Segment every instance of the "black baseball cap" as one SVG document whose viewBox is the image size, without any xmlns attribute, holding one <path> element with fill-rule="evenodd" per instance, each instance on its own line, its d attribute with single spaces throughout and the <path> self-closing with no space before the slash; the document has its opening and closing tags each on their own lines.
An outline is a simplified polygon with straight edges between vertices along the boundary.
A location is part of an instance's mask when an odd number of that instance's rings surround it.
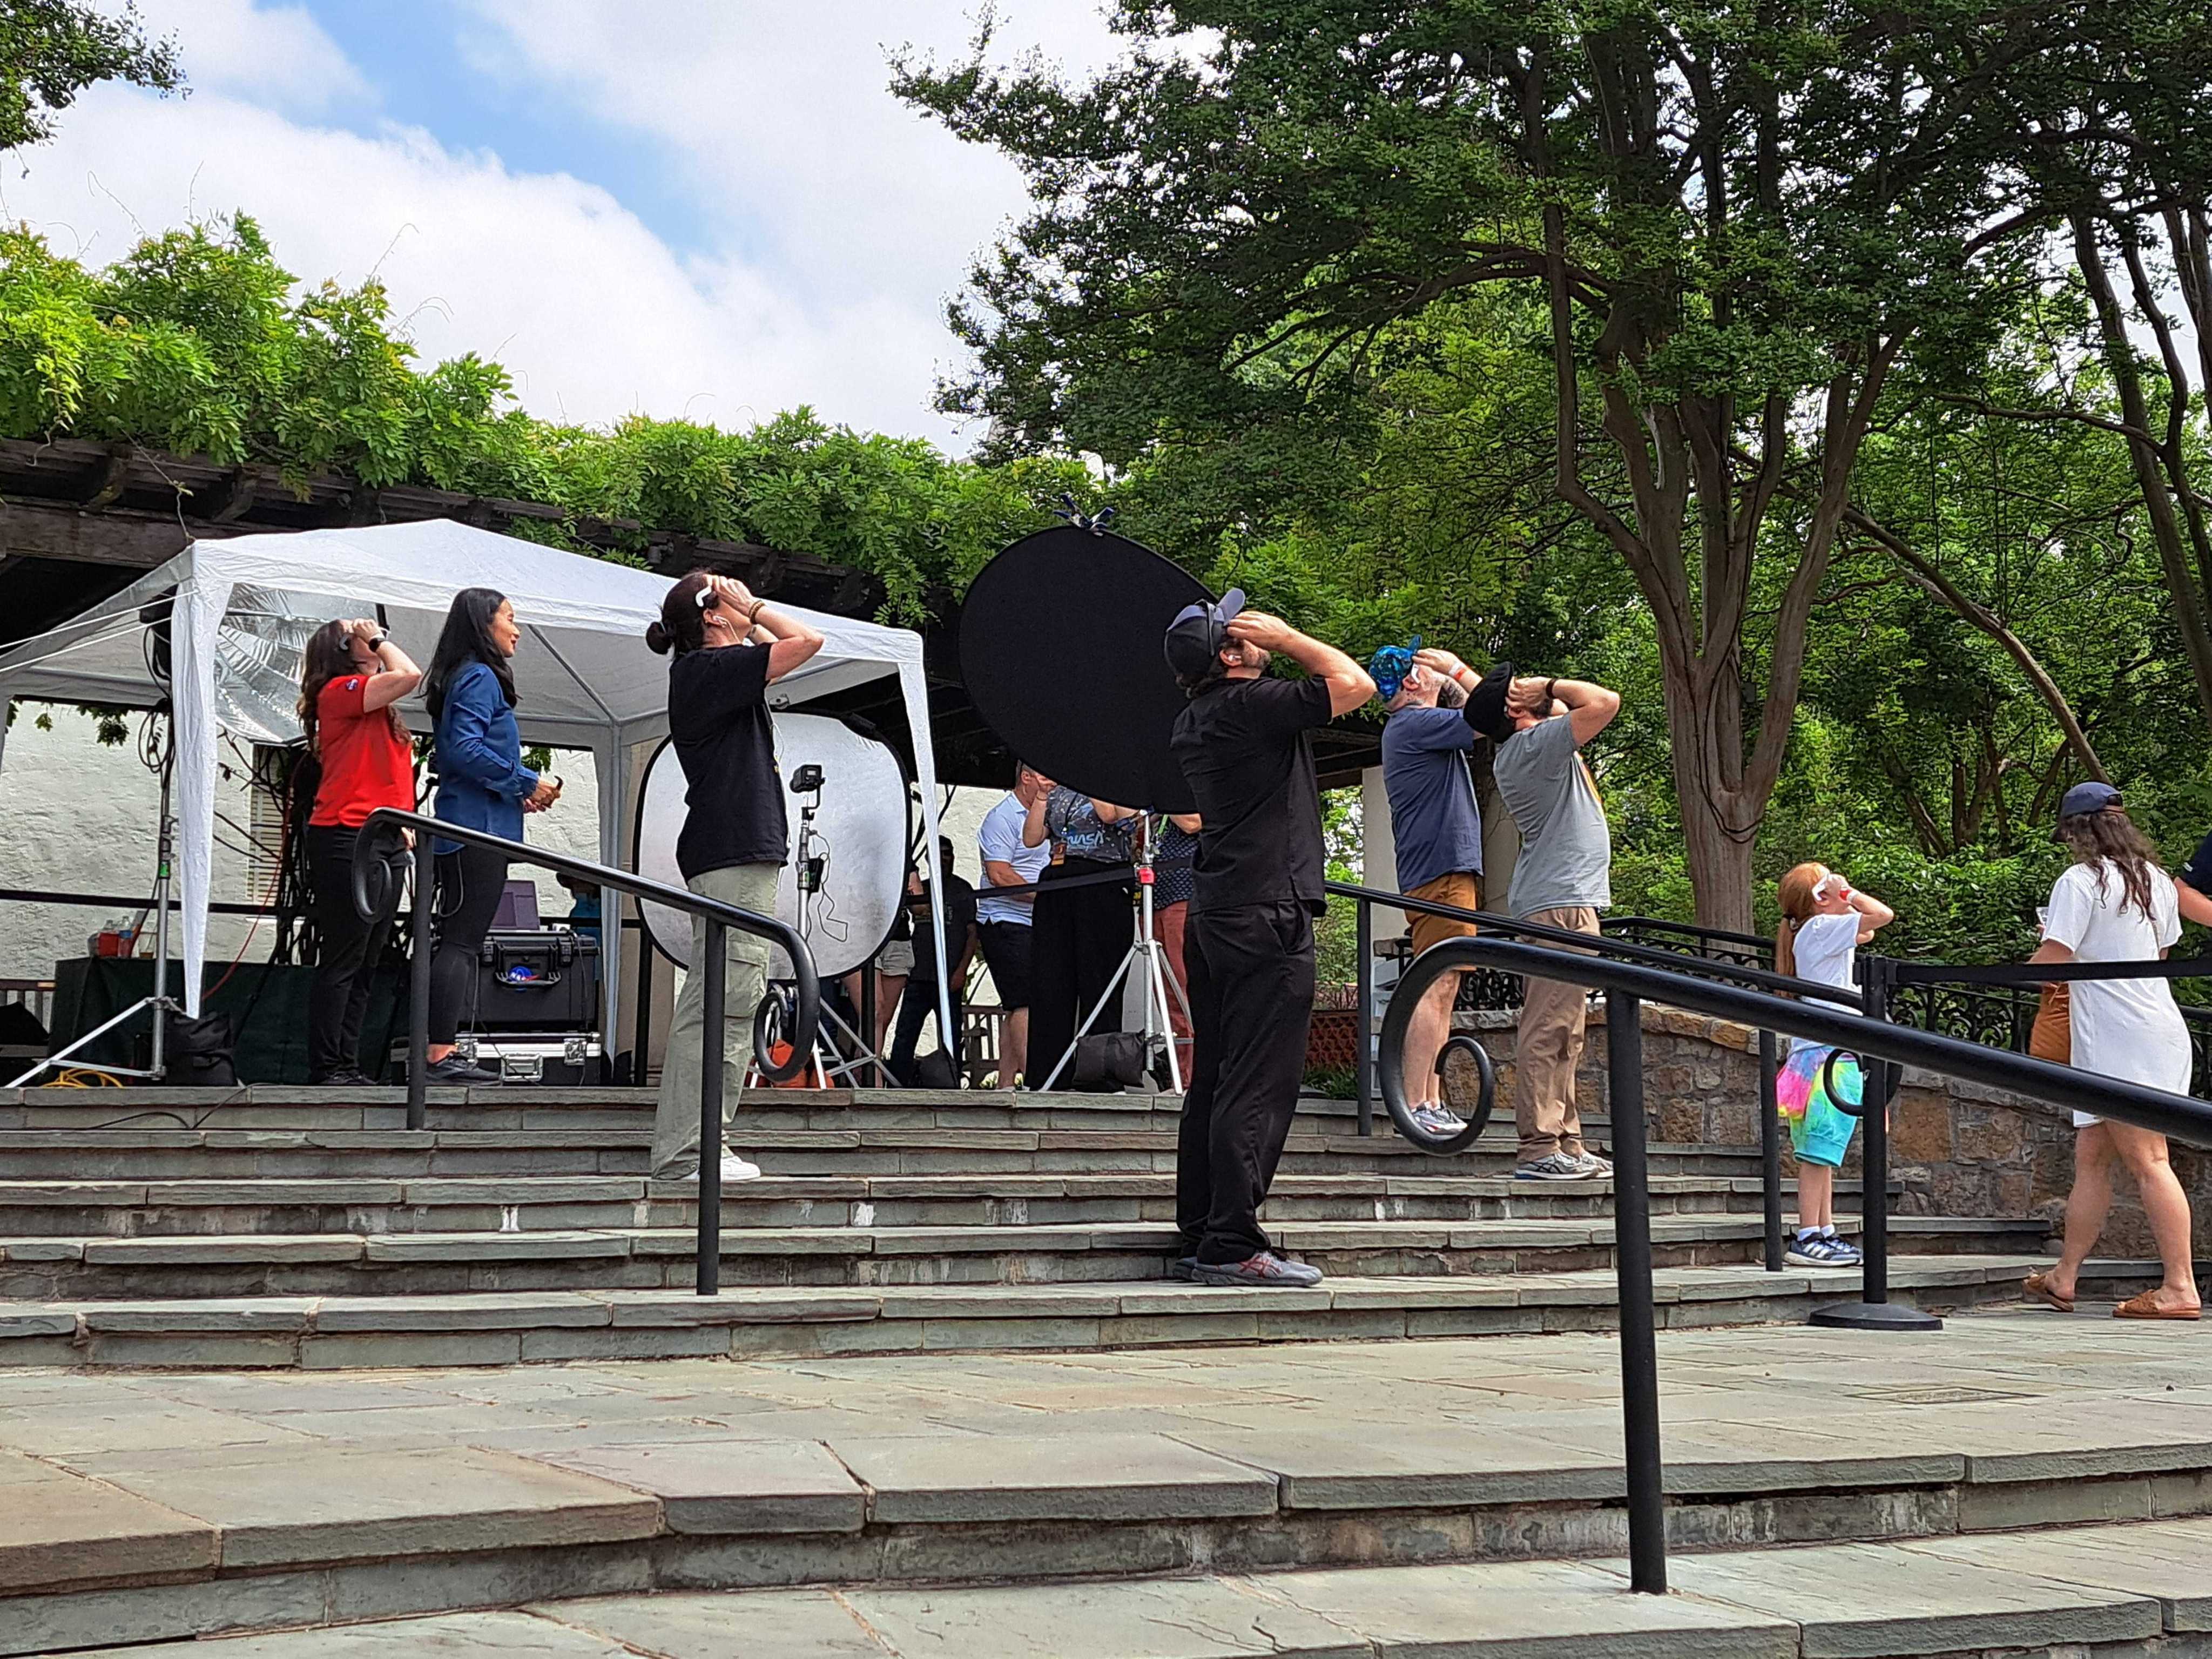
<svg viewBox="0 0 2212 1659">
<path fill-rule="evenodd" d="M 1507 696 L 1516 669 L 1510 660 L 1496 662 L 1469 694 L 1464 715 L 1470 724 L 1493 740 L 1501 742 L 1515 730 L 1506 710 Z"/>
<path fill-rule="evenodd" d="M 2122 805 L 2121 792 L 2108 783 L 2093 781 L 2076 784 L 2066 791 L 2061 801 L 2058 816 L 2061 821 L 2075 817 L 2088 815 Z"/>
<path fill-rule="evenodd" d="M 1166 628 L 1164 643 L 1166 658 L 1172 671 L 1180 678 L 1194 678 L 1205 673 L 1227 640 L 1226 625 L 1243 611 L 1246 598 L 1242 589 L 1231 588 L 1218 602 L 1195 603 L 1184 606 Z"/>
</svg>

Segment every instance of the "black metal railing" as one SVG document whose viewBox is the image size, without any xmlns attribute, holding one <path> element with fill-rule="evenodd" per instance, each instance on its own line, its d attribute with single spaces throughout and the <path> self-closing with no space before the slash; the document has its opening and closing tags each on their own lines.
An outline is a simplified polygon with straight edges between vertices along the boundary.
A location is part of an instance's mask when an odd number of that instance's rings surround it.
<svg viewBox="0 0 2212 1659">
<path fill-rule="evenodd" d="M 1771 969 L 1772 942 L 1751 935 L 1659 918 L 1631 915 L 1602 918 L 1600 926 L 1605 938 L 1703 958 Z M 1481 969 L 1463 974 L 1452 1006 L 1457 1012 L 1508 1012 L 1521 1006 L 1522 982 L 1516 976 Z M 1420 906 L 1408 903 L 1399 908 L 1413 909 Z"/>
<path fill-rule="evenodd" d="M 792 965 L 796 1001 L 786 1060 L 774 1060 L 771 1024 L 781 1000 L 772 991 L 753 1012 L 754 1066 L 772 1082 L 793 1078 L 807 1063 L 820 1016 L 820 987 L 811 953 L 798 932 L 779 920 L 633 874 L 412 812 L 380 807 L 362 824 L 353 865 L 356 905 L 364 916 L 387 915 L 397 905 L 401 861 L 410 865 L 414 878 L 410 972 L 407 1127 L 418 1131 L 426 1126 L 433 891 L 431 847 L 437 838 L 499 852 L 512 864 L 529 865 L 684 912 L 705 921 L 702 958 L 694 968 L 702 975 L 702 1024 L 696 1291 L 703 1297 L 718 1293 L 720 1255 L 720 1179 L 726 953 L 726 929 L 737 929 L 783 948 Z M 404 845 L 405 831 L 414 836 L 411 852 Z"/>
<path fill-rule="evenodd" d="M 2039 1005 L 2039 981 L 2049 976 L 2036 974 L 2000 982 L 1969 981 L 1959 977 L 1965 971 L 1945 964 L 1899 961 L 1900 976 L 1893 989 L 1889 1013 L 1892 1019 L 1925 1030 L 2016 1052 L 2027 1053 Z M 2192 1054 L 2191 1091 L 2212 1098 L 2212 1007 L 2185 1003 L 2177 1005 L 2189 1035 Z"/>
<path fill-rule="evenodd" d="M 1380 1037 L 1379 1080 L 1395 1119 L 1404 1109 L 1404 1046 L 1413 1009 L 1442 975 L 1474 967 L 1589 986 L 1606 994 L 1623 1405 L 1632 1589 L 1650 1594 L 1666 1591 L 1663 1464 L 1659 1420 L 1642 1045 L 1642 1004 L 1649 1000 L 1844 1049 L 1887 1067 L 1917 1066 L 2064 1108 L 2079 1109 L 2194 1142 L 2212 1145 L 2212 1104 L 1894 1024 L 1881 1017 L 1888 963 L 1875 957 L 1864 981 L 1867 1012 L 1851 1013 L 1724 981 L 1698 964 L 1665 966 L 1497 937 L 1445 939 L 1417 957 L 1393 992 Z M 1885 1254 L 1871 1231 L 1863 1303 L 1848 1310 L 1865 1316 L 1831 1322 L 1905 1327 L 1909 1321 L 1877 1316 L 1888 1305 Z M 2145 976 L 2171 966 L 2203 973 L 2210 963 L 2055 963 L 2027 970 L 2044 980 Z M 1887 1091 L 1868 1090 L 1865 1115 L 1869 1136 L 1866 1185 L 1870 1198 L 1887 1177 L 1886 1161 L 1877 1164 L 1875 1134 Z M 1917 1310 L 1897 1310 L 1920 1329 L 1941 1325 Z"/>
<path fill-rule="evenodd" d="M 1862 994 L 1776 974 L 1768 961 L 1772 952 L 1753 936 L 1647 917 L 1607 919 L 1596 937 L 1351 884 L 1328 883 L 1330 896 L 1352 900 L 1357 908 L 1357 1022 L 1355 1074 L 1358 1133 L 1371 1134 L 1375 1091 L 1372 1018 L 1374 959 L 1371 910 L 1378 907 L 1472 922 L 1483 933 L 1605 953 L 1611 957 L 1706 975 L 1791 996 L 1812 995 L 1856 1008 L 1864 1007 Z M 1782 1217 L 1780 1127 L 1776 1109 L 1777 1077 L 1782 1048 L 1774 1031 L 1760 1029 L 1758 1046 L 1760 1081 L 1759 1143 L 1762 1181 L 1763 1265 L 1767 1272 L 1783 1272 L 1785 1249 Z M 1466 1008 L 1468 982 L 1480 986 L 1478 1008 L 1509 1009 L 1521 1006 L 1522 975 L 1479 965 L 1463 971 L 1455 1008 Z M 1868 1188 L 1861 1201 L 1866 1226 L 1887 1225 L 1887 1188 Z M 1473 1139 L 1472 1133 L 1433 1143 L 1408 1132 L 1408 1138 L 1431 1151 L 1455 1151 Z"/>
</svg>

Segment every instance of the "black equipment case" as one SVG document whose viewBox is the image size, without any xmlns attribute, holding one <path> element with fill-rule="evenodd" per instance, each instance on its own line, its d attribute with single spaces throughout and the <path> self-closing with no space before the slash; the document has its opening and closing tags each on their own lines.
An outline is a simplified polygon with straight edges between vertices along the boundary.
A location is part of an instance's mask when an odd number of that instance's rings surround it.
<svg viewBox="0 0 2212 1659">
<path fill-rule="evenodd" d="M 470 1024 L 478 1031 L 595 1031 L 599 1024 L 601 976 L 600 942 L 597 938 L 562 927 L 533 930 L 495 930 L 488 933 L 479 952 L 475 1006 Z"/>
</svg>

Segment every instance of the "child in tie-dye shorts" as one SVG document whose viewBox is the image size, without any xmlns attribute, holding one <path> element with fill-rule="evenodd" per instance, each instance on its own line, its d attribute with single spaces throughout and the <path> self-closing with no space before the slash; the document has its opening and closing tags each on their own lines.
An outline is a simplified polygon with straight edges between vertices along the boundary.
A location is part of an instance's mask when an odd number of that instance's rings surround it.
<svg viewBox="0 0 2212 1659">
<path fill-rule="evenodd" d="M 1802 1042 L 1794 1044 L 1777 1079 L 1778 1109 L 1788 1129 L 1797 1163 L 1799 1226 L 1785 1257 L 1792 1265 L 1848 1268 L 1861 1265 L 1860 1251 L 1836 1236 L 1833 1215 L 1833 1180 L 1856 1127 L 1863 1084 L 1856 1056 L 1825 1046 Z M 1852 988 L 1855 950 L 1894 918 L 1894 911 L 1820 863 L 1805 863 L 1785 873 L 1778 888 L 1782 917 L 1776 940 L 1776 971 L 1825 984 Z"/>
</svg>

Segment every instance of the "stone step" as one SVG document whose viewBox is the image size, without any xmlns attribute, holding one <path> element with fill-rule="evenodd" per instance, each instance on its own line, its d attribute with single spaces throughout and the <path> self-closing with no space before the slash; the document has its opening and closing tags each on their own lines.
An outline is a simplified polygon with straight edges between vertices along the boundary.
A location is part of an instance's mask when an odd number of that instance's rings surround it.
<svg viewBox="0 0 2212 1659">
<path fill-rule="evenodd" d="M 1443 1337 L 1617 1328 L 1616 1279 L 1610 1269 L 1443 1277 L 1332 1278 L 1313 1290 L 1230 1289 L 1164 1281 L 1047 1285 L 733 1286 L 708 1299 L 680 1289 L 503 1290 L 453 1295 L 276 1296 L 0 1303 L 0 1366 L 296 1368 L 315 1370 L 716 1356 L 756 1358 L 1029 1349 L 1074 1352 L 1237 1343 Z M 1654 1275 L 1659 1322 L 1667 1329 L 1802 1321 L 1815 1304 L 1857 1298 L 1856 1272 L 1727 1266 L 1659 1268 Z M 2042 1257 L 1896 1255 L 1891 1261 L 1892 1299 L 1941 1310 L 2012 1302 Z M 2137 1288 L 2155 1272 L 2142 1263 L 2093 1264 L 2084 1297 Z"/>
<path fill-rule="evenodd" d="M 429 1232 L 695 1225 L 696 1204 L 690 1182 L 654 1182 L 636 1176 L 365 1178 L 252 1176 L 231 1180 L 0 1182 L 0 1239 L 64 1235 L 136 1237 L 342 1232 Z M 1054 1224 L 1173 1220 L 1174 1176 L 1158 1173 L 815 1177 L 771 1175 L 730 1190 L 729 1202 L 748 1224 L 775 1226 Z M 1439 1173 L 1295 1175 L 1279 1176 L 1263 1214 L 1271 1221 L 1465 1221 L 1609 1215 L 1612 1182 L 1539 1182 L 1453 1174 L 1448 1163 Z M 1746 1176 L 1657 1176 L 1650 1182 L 1654 1214 L 1756 1213 L 1762 1205 L 1759 1182 Z M 1838 1182 L 1839 1199 L 1856 1200 L 1857 1182 Z M 1793 1206 L 1794 1181 L 1784 1182 L 1785 1214 Z"/>
<path fill-rule="evenodd" d="M 1107 1093 L 1064 1091 L 753 1089 L 744 1097 L 748 1119 L 779 1129 L 1060 1127 L 1105 1133 L 1172 1127 L 1182 1109 L 1181 1094 L 1133 1091 Z M 252 1085 L 228 1091 L 155 1086 L 120 1093 L 53 1089 L 0 1091 L 0 1130 L 78 1130 L 100 1127 L 124 1116 L 149 1126 L 166 1120 L 174 1127 L 271 1130 L 404 1129 L 405 1091 L 398 1088 L 337 1089 Z M 432 1129 L 560 1131 L 650 1130 L 658 1094 L 652 1089 L 495 1087 L 479 1089 L 436 1088 L 428 1093 L 428 1127 Z M 1310 1097 L 1297 1102 L 1297 1121 L 1322 1128 L 1354 1124 L 1356 1103 Z M 1588 1126 L 1601 1133 L 1605 1126 L 1601 1108 Z M 1378 1103 L 1376 1120 L 1389 1127 Z"/>
<path fill-rule="evenodd" d="M 493 1291 L 684 1288 L 694 1281 L 696 1229 L 627 1226 L 596 1229 L 286 1235 L 15 1237 L 0 1240 L 0 1297 L 27 1301 L 114 1297 L 433 1296 Z M 1161 1280 L 1179 1248 L 1175 1226 L 1159 1222 L 975 1226 L 775 1226 L 757 1224 L 738 1203 L 720 1234 L 723 1282 L 753 1286 L 1146 1283 Z M 1496 1275 L 1570 1272 L 1613 1265 L 1609 1217 L 1462 1221 L 1288 1222 L 1272 1229 L 1279 1248 L 1336 1277 Z M 1665 1267 L 1710 1266 L 1756 1260 L 1763 1249 L 1763 1224 L 1756 1215 L 1655 1217 L 1651 1227 L 1654 1262 Z"/>
<path fill-rule="evenodd" d="M 272 1130 L 135 1127 L 102 1130 L 28 1130 L 0 1133 L 0 1155 L 9 1178 L 27 1181 L 380 1178 L 644 1174 L 650 1140 L 644 1130 Z M 742 1119 L 732 1139 L 770 1173 L 796 1176 L 1172 1172 L 1176 1156 L 1172 1128 L 1115 1133 L 1054 1129 L 963 1129 L 760 1130 Z M 1287 1174 L 1449 1174 L 1510 1176 L 1516 1160 L 1510 1132 L 1495 1128 L 1464 1152 L 1441 1159 L 1425 1153 L 1383 1127 L 1373 1136 L 1293 1130 L 1279 1168 Z M 1652 1173 L 1757 1178 L 1759 1164 L 1757 1148 L 1659 1142 L 1650 1148 Z"/>
<path fill-rule="evenodd" d="M 1218 1367 L 1179 1378 L 1164 1357 L 1087 1376 L 1070 1366 L 910 1364 L 902 1374 L 800 1367 L 767 1396 L 745 1394 L 738 1367 L 693 1367 L 657 1394 L 609 1386 L 617 1371 L 381 1378 L 58 1378 L 75 1385 L 16 1409 L 5 1483 L 16 1501 L 0 1510 L 0 1653 L 60 1649 L 517 1605 L 564 1595 L 835 1584 L 848 1591 L 988 1579 L 1133 1578 L 1201 1566 L 1212 1573 L 1368 1566 L 1398 1569 L 1616 1557 L 1625 1545 L 1618 1400 L 1607 1395 L 1604 1352 L 1455 1378 L 1465 1344 L 1441 1346 L 1430 1377 L 1369 1371 L 1375 1349 L 1336 1350 L 1338 1410 L 1299 1412 L 1268 1350 L 1225 1357 Z M 1720 1387 L 1720 1364 L 1671 1409 L 1664 1429 L 1671 1578 L 1680 1594 L 1646 1608 L 1754 1606 L 1770 1616 L 1832 1616 L 1839 1630 L 1804 1650 L 1826 1656 L 2018 1650 L 2045 1627 L 2017 1622 L 2034 1604 L 2017 1573 L 2112 1589 L 2109 1573 L 2157 1570 L 2118 1596 L 2083 1593 L 2087 1617 L 2050 1628 L 2052 1640 L 2153 1642 L 2165 1629 L 2204 1629 L 2212 1401 L 2146 1393 L 2082 1398 L 2007 1394 L 2001 1388 L 1806 1389 L 1790 1369 L 1848 1376 L 1898 1340 L 1873 1334 L 1773 1333 L 1765 1391 Z M 1079 1653 L 1051 1625 L 947 1627 L 968 1655 Z M 1464 1633 L 1517 1634 L 1519 1655 L 1569 1651 L 1535 1640 L 1557 1598 L 1524 1596 L 1493 1626 L 1462 1601 Z M 2069 1569 L 2050 1531 L 2091 1522 L 2157 1520 L 2159 1526 L 2096 1528 Z M 633 1627 L 623 1638 L 644 1653 L 730 1653 Z M 751 1651 L 800 1652 L 770 1624 L 741 1626 Z M 1941 1612 L 1923 1559 L 1951 1564 L 1937 1576 L 1970 1602 Z M 1110 1646 L 1116 1656 L 1206 1653 L 1184 1644 Z M 1026 1649 L 974 1646 L 1019 1629 Z M 1345 1656 L 1367 1647 L 1272 1648 Z"/>
<path fill-rule="evenodd" d="M 697 1659 L 737 1651 L 884 1659 L 1788 1659 L 2002 1652 L 2095 1656 L 2201 1651 L 2212 1601 L 2201 1589 L 2212 1563 L 2212 1522 L 2185 1521 L 2056 1528 L 2036 1533 L 1689 1555 L 1672 1562 L 1672 1595 L 1636 1595 L 1620 1559 L 1364 1566 L 1029 1583 L 631 1592 L 216 1642 L 191 1649 L 195 1659 L 379 1659 L 400 1650 L 460 1659 L 616 1659 L 641 1652 Z M 112 1659 L 166 1659 L 169 1646 L 96 1649 Z M 744 1649 L 726 1645 L 734 1632 L 748 1633 Z"/>
</svg>

